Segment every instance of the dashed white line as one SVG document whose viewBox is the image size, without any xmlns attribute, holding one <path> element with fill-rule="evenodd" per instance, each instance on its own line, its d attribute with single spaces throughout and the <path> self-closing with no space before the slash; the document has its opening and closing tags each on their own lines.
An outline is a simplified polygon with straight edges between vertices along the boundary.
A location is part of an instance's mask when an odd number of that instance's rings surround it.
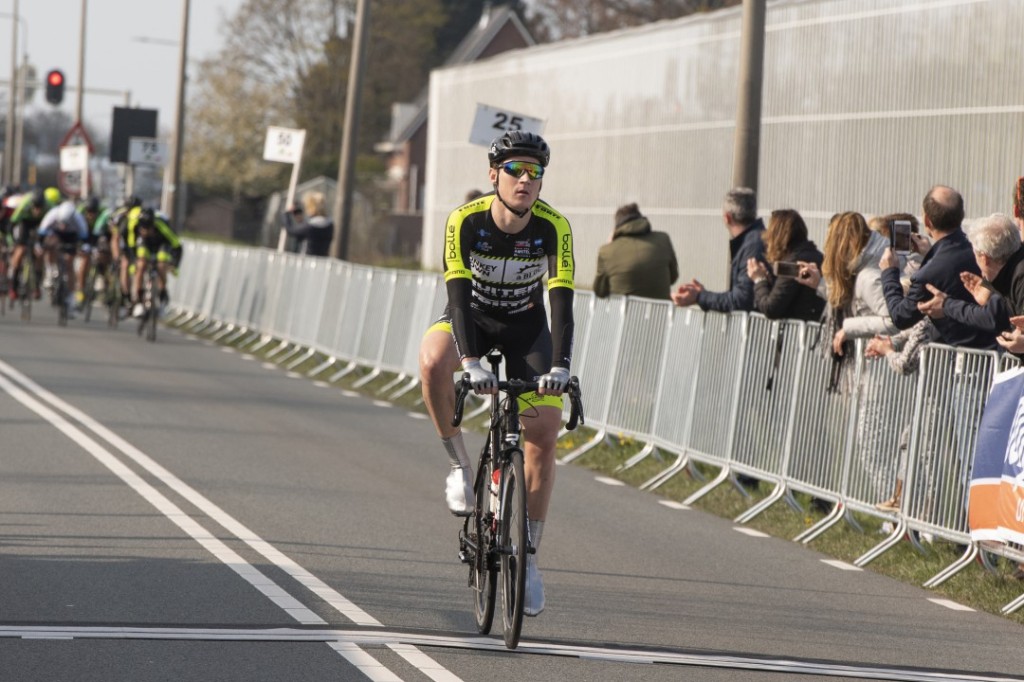
<svg viewBox="0 0 1024 682">
<path fill-rule="evenodd" d="M 733 529 L 743 534 L 747 535 L 751 537 L 760 538 L 764 538 L 771 537 L 767 534 L 754 529 L 741 526 L 734 526 Z"/>
<path fill-rule="evenodd" d="M 829 559 L 822 559 L 821 561 L 825 564 L 841 570 L 857 572 L 862 571 L 863 569 L 854 565 L 839 560 Z"/>
<path fill-rule="evenodd" d="M 959 611 L 964 611 L 971 612 L 976 611 L 972 608 L 947 599 L 933 598 L 928 598 L 928 601 L 952 610 Z"/>
<path fill-rule="evenodd" d="M 597 476 L 595 480 L 606 485 L 613 486 L 622 486 L 626 485 L 623 482 L 613 478 L 601 476 Z"/>
<path fill-rule="evenodd" d="M 689 510 L 692 508 L 680 502 L 675 501 L 671 500 L 663 500 L 659 500 L 659 504 L 672 509 L 681 510 Z"/>
<path fill-rule="evenodd" d="M 267 362 L 265 362 L 261 364 L 262 368 L 270 370 L 276 370 L 278 366 L 273 363 Z"/>
</svg>

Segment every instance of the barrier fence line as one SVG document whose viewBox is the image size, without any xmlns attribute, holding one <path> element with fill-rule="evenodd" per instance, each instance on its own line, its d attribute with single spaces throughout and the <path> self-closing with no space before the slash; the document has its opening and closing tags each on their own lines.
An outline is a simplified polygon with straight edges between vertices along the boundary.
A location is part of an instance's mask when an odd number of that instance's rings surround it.
<svg viewBox="0 0 1024 682">
<path fill-rule="evenodd" d="M 581 290 L 573 301 L 576 330 L 573 373 L 580 377 L 592 439 L 562 458 L 563 464 L 582 456 L 612 433 L 638 440 L 644 447 L 619 468 L 628 469 L 660 449 L 675 457 L 640 488 L 654 490 L 696 461 L 719 468 L 718 475 L 683 502 L 689 505 L 737 473 L 774 485 L 768 496 L 735 519 L 743 524 L 782 498 L 799 507 L 793 493 L 805 493 L 831 506 L 831 512 L 794 540 L 809 542 L 854 511 L 893 522 L 894 532 L 854 562 L 863 566 L 907 536 L 915 542 L 930 534 L 964 546 L 964 554 L 924 584 L 934 588 L 971 563 L 982 548 L 971 538 L 967 520 L 967 497 L 978 423 L 995 374 L 1020 364 L 1010 355 L 931 344 L 923 348 L 917 375 L 897 375 L 884 359 L 865 358 L 862 340 L 843 362 L 833 357 L 820 325 L 745 313 L 724 314 L 677 308 L 669 302 L 613 296 L 603 299 Z M 357 382 L 363 385 L 384 373 L 396 375 L 381 391 L 403 393 L 418 386 L 418 348 L 421 337 L 443 308 L 447 297 L 443 280 L 438 274 L 369 267 L 330 259 L 188 241 L 179 279 L 172 292 L 174 323 L 196 333 L 213 328 L 218 339 L 229 333 L 252 353 L 277 342 L 267 354 L 294 368 L 318 354 L 326 359 L 307 374 L 316 377 L 338 363 L 347 363 L 329 378 L 333 382 L 360 367 L 369 372 Z M 984 546 L 987 553 L 1024 561 L 1024 548 L 1012 544 Z M 874 506 L 893 495 L 897 481 L 903 482 L 900 508 L 884 510 Z M 1024 606 L 1024 595 L 1004 607 L 1006 614 Z M 991 559 L 982 551 L 983 563 L 991 569 Z"/>
</svg>

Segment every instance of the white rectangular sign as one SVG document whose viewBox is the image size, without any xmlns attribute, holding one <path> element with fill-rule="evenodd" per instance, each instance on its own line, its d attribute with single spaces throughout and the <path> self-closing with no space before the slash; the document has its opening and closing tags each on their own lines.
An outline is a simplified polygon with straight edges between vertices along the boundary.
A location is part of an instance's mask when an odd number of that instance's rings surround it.
<svg viewBox="0 0 1024 682">
<path fill-rule="evenodd" d="M 513 112 L 505 109 L 478 103 L 475 117 L 470 135 L 470 143 L 488 147 L 493 140 L 505 132 L 518 130 L 540 134 L 544 126 L 544 120 Z"/>
<path fill-rule="evenodd" d="M 60 147 L 60 170 L 64 172 L 75 171 L 81 171 L 87 168 L 89 152 L 87 145 L 77 145 L 73 146 Z"/>
<path fill-rule="evenodd" d="M 301 159 L 306 131 L 302 129 L 292 129 L 272 126 L 268 127 L 263 156 L 264 160 L 288 163 L 299 163 Z"/>
<path fill-rule="evenodd" d="M 155 138 L 139 137 L 131 137 L 129 140 L 129 152 L 128 159 L 130 164 L 141 165 L 150 165 L 161 166 L 166 165 L 168 158 L 168 149 L 166 144 Z"/>
</svg>

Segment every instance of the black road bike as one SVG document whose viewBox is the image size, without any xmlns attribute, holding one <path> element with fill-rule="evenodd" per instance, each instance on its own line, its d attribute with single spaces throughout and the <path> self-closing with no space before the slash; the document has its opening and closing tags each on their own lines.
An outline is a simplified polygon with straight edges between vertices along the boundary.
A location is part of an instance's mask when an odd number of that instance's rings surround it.
<svg viewBox="0 0 1024 682">
<path fill-rule="evenodd" d="M 513 649 L 518 645 L 522 624 L 527 554 L 536 552 L 528 536 L 528 526 L 523 452 L 520 443 L 519 395 L 538 390 L 539 383 L 514 379 L 498 382 L 498 392 L 491 397 L 489 434 L 480 454 L 474 486 L 475 504 L 473 513 L 466 517 L 459 535 L 459 557 L 469 568 L 468 585 L 474 594 L 474 608 L 478 631 L 487 635 L 491 628 L 499 579 L 501 584 L 501 606 L 504 640 L 507 648 Z M 572 376 L 565 392 L 570 402 L 570 414 L 565 428 L 572 430 L 584 421 L 579 379 Z M 472 389 L 466 373 L 456 386 L 457 398 L 453 427 L 461 423 L 465 398 Z M 497 377 L 502 357 L 500 353 L 489 353 L 487 359 Z"/>
</svg>

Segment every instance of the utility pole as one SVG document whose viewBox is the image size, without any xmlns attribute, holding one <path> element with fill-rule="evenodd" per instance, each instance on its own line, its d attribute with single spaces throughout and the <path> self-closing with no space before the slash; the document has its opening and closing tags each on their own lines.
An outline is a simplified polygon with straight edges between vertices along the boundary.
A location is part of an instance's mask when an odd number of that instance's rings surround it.
<svg viewBox="0 0 1024 682">
<path fill-rule="evenodd" d="M 5 141 L 4 152 L 0 172 L 3 176 L 5 183 L 12 183 L 13 174 L 13 165 L 14 127 L 16 112 L 15 104 L 18 78 L 17 40 L 18 28 L 18 0 L 13 0 L 11 50 L 11 71 L 10 88 L 8 102 L 8 111 L 5 129 Z"/>
<path fill-rule="evenodd" d="M 733 187 L 748 187 L 756 191 L 758 186 L 759 153 L 765 31 L 766 0 L 743 0 L 737 120 L 734 146 Z"/>
<path fill-rule="evenodd" d="M 366 37 L 369 20 L 369 8 L 366 0 L 358 0 L 353 38 L 352 55 L 347 91 L 343 127 L 343 135 L 337 187 L 333 212 L 333 218 L 335 225 L 335 239 L 331 242 L 330 256 L 347 260 L 350 232 L 352 193 L 358 129 L 358 117 L 361 99 L 361 84 L 365 68 L 364 64 Z"/>
<path fill-rule="evenodd" d="M 179 44 L 179 57 L 178 84 L 175 119 L 176 121 L 172 141 L 171 161 L 165 177 L 165 189 L 163 207 L 169 219 L 171 225 L 178 229 L 178 195 L 181 179 L 181 163 L 183 151 L 185 112 L 185 94 L 190 0 L 183 0 L 183 8 L 181 34 Z"/>
<path fill-rule="evenodd" d="M 80 37 L 78 66 L 76 108 L 75 123 L 82 123 L 85 82 L 84 78 L 85 68 L 86 19 L 87 15 L 87 0 L 82 0 L 81 6 Z"/>
</svg>

